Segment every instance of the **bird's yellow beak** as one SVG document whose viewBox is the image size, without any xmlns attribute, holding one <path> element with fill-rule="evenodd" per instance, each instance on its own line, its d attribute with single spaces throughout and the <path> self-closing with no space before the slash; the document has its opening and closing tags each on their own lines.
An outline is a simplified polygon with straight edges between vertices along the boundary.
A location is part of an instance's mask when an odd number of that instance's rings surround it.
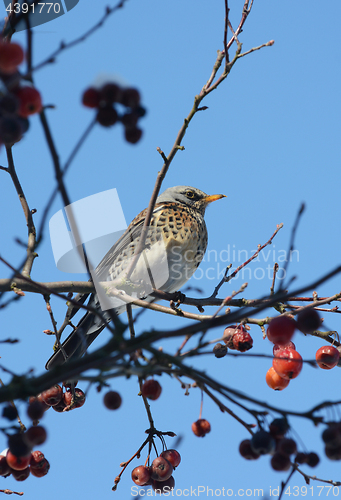
<svg viewBox="0 0 341 500">
<path fill-rule="evenodd" d="M 210 195 L 205 198 L 204 199 L 205 203 L 208 204 L 212 202 L 220 199 L 226 197 L 225 195 L 221 194 L 217 194 L 215 195 Z"/>
</svg>

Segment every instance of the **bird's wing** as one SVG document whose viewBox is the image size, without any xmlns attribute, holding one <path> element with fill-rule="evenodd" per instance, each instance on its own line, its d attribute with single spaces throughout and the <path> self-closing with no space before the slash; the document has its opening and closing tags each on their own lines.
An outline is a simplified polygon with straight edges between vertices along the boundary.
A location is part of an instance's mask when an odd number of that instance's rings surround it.
<svg viewBox="0 0 341 500">
<path fill-rule="evenodd" d="M 108 275 L 108 271 L 119 255 L 124 255 L 127 248 L 131 245 L 131 250 L 135 250 L 139 242 L 147 210 L 146 208 L 136 216 L 128 227 L 124 234 L 120 237 L 103 258 L 96 268 L 96 275 L 100 281 L 105 281 Z M 161 210 L 164 204 L 160 203 L 155 206 L 151 222 L 152 222 L 154 215 L 157 211 Z M 135 244 L 132 244 L 133 240 Z"/>
</svg>

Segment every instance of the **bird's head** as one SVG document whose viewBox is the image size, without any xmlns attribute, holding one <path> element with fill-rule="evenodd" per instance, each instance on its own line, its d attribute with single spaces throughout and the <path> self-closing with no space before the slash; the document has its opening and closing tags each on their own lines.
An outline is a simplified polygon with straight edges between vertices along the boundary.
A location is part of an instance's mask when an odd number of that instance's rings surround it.
<svg viewBox="0 0 341 500">
<path fill-rule="evenodd" d="M 175 186 L 165 190 L 157 199 L 157 203 L 164 202 L 176 202 L 188 206 L 197 210 L 204 215 L 207 205 L 212 202 L 224 197 L 226 196 L 221 194 L 213 195 L 208 195 L 200 190 L 196 188 L 188 186 Z"/>
</svg>

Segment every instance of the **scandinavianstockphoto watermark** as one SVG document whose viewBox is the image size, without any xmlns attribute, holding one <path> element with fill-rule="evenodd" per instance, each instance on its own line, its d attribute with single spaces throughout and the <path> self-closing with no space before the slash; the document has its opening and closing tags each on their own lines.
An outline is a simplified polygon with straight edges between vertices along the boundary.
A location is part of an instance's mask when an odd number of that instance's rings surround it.
<svg viewBox="0 0 341 500">
<path fill-rule="evenodd" d="M 201 254 L 197 253 L 195 258 L 200 265 L 193 276 L 193 279 L 198 281 L 204 279 L 220 281 L 224 276 L 227 266 L 231 264 L 231 272 L 249 260 L 256 253 L 256 249 L 247 250 L 245 249 L 238 249 L 236 244 L 232 245 L 228 244 L 227 247 L 218 251 L 214 249 L 208 249 L 205 253 Z M 286 278 L 286 271 L 285 266 L 287 262 L 299 262 L 299 251 L 278 249 L 273 245 L 269 248 L 265 248 L 248 264 L 240 269 L 237 277 L 244 281 L 269 279 L 271 280 L 273 276 L 274 264 L 278 263 L 278 268 L 275 279 L 282 280 Z M 180 264 L 180 260 L 185 259 L 189 264 L 193 258 L 190 252 L 181 254 L 181 246 L 175 246 L 172 250 L 172 258 L 173 262 L 171 268 L 174 274 L 186 272 Z M 191 278 L 188 275 L 187 279 Z"/>
</svg>

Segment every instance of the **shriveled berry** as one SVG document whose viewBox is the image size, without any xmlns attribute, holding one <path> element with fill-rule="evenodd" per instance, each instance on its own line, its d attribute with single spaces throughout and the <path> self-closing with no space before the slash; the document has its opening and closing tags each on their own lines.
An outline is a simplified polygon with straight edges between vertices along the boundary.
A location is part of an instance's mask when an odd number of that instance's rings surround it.
<svg viewBox="0 0 341 500">
<path fill-rule="evenodd" d="M 213 352 L 216 358 L 220 358 L 225 357 L 227 353 L 227 349 L 226 345 L 220 344 L 222 343 L 218 343 L 214 346 L 213 351 Z"/>
<path fill-rule="evenodd" d="M 199 437 L 203 437 L 208 433 L 211 431 L 211 426 L 209 422 L 205 419 L 198 419 L 198 420 L 192 423 L 192 430 L 195 435 Z"/>
<path fill-rule="evenodd" d="M 54 386 L 47 390 L 41 393 L 41 397 L 45 403 L 51 406 L 53 406 L 57 404 L 61 401 L 63 395 L 63 391 L 61 386 L 59 385 L 54 385 Z"/>
<path fill-rule="evenodd" d="M 78 408 L 84 405 L 85 401 L 85 394 L 81 389 L 77 388 L 74 389 L 75 397 L 75 401 L 74 408 Z M 66 391 L 63 396 L 63 399 L 66 406 L 70 405 L 72 401 L 72 391 Z"/>
<path fill-rule="evenodd" d="M 35 451 L 33 451 L 31 455 L 30 464 L 31 467 L 40 468 L 43 466 L 45 458 L 44 454 L 41 451 L 37 450 Z"/>
<path fill-rule="evenodd" d="M 119 408 L 121 406 L 122 400 L 122 399 L 119 393 L 115 391 L 108 391 L 104 396 L 103 400 L 104 404 L 107 408 L 111 410 L 115 410 Z"/>
<path fill-rule="evenodd" d="M 38 467 L 30 466 L 30 470 L 32 475 L 36 477 L 41 477 L 45 476 L 48 472 L 50 468 L 50 464 L 46 458 L 44 458 L 42 462 Z"/>
<path fill-rule="evenodd" d="M 240 326 L 236 331 L 233 336 L 233 340 L 232 341 L 235 348 L 237 350 L 240 352 L 245 352 L 251 349 L 253 345 L 253 340 L 249 332 L 242 326 Z"/>
<path fill-rule="evenodd" d="M 11 470 L 13 478 L 18 481 L 23 481 L 27 479 L 30 474 L 30 468 L 28 467 L 22 470 L 14 470 L 13 468 L 12 472 Z"/>
</svg>

